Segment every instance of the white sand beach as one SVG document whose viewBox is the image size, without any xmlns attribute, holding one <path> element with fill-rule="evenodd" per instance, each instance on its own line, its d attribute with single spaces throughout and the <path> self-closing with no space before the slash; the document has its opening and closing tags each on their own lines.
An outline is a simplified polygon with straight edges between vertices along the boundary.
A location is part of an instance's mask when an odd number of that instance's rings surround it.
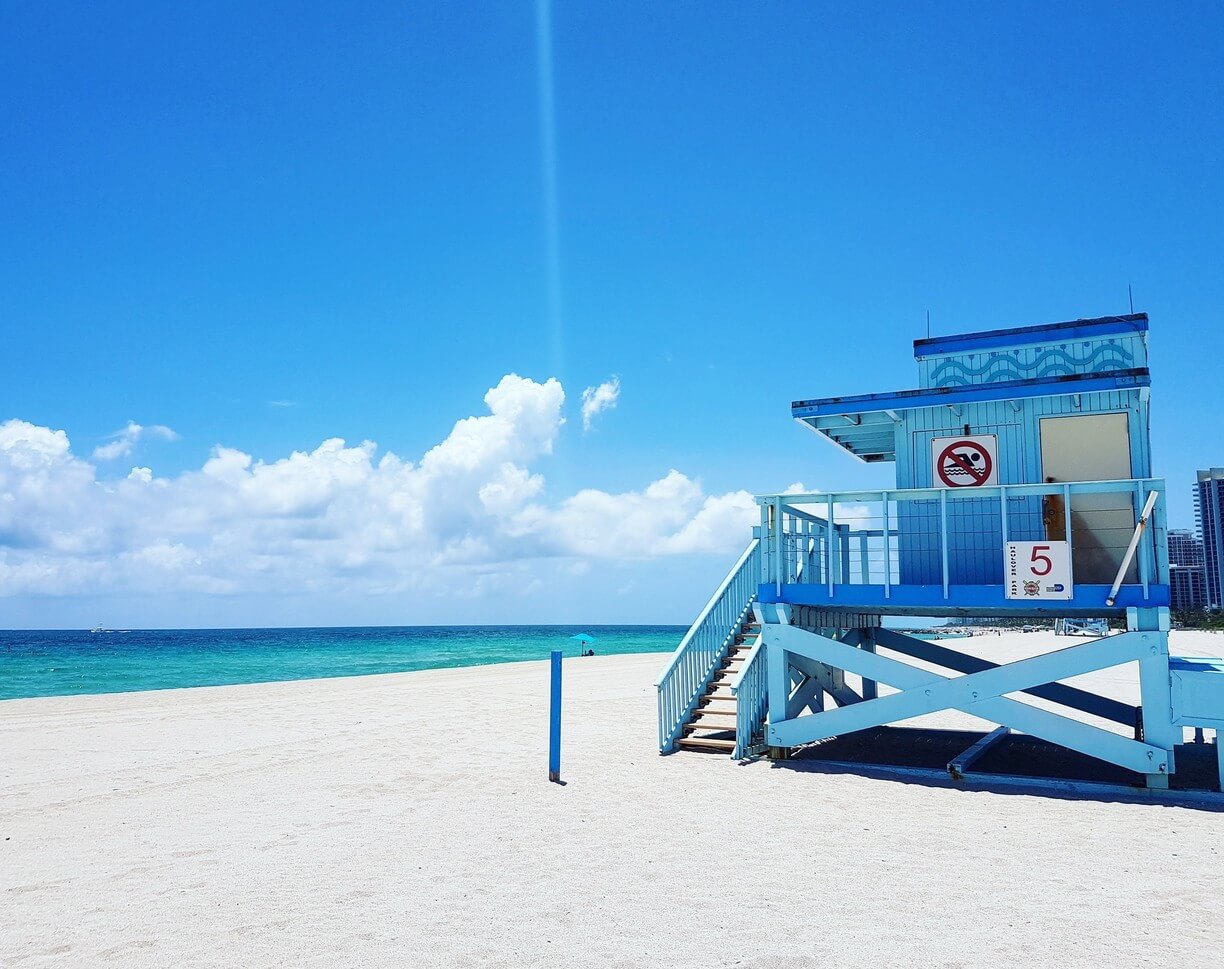
<svg viewBox="0 0 1224 969">
<path fill-rule="evenodd" d="M 565 670 L 564 787 L 546 783 L 547 665 L 540 663 L 288 683 L 0 703 L 0 895 L 3 899 L 0 966 L 39 966 L 459 966 L 768 967 L 783 966 L 1220 966 L 1224 953 L 1224 815 L 1188 807 L 961 789 L 733 762 L 719 755 L 657 755 L 654 680 L 664 657 L 639 655 L 568 661 Z M 1038 638 L 1010 633 L 979 645 L 999 660 L 1031 648 Z M 1224 638 L 1174 634 L 1181 652 L 1224 653 Z M 1125 699 L 1127 683 L 1108 681 L 1104 686 Z"/>
</svg>

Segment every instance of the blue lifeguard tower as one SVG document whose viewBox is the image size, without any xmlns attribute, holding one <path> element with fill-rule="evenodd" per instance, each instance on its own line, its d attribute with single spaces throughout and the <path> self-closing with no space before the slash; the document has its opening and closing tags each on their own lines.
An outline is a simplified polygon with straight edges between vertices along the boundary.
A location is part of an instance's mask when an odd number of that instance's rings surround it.
<svg viewBox="0 0 1224 969">
<path fill-rule="evenodd" d="M 792 417 L 858 461 L 896 463 L 897 484 L 888 490 L 758 496 L 762 520 L 746 550 L 689 631 L 658 681 L 660 751 L 682 748 L 787 757 L 792 750 L 943 710 L 956 709 L 1000 725 L 946 765 L 957 778 L 1013 731 L 1125 769 L 1146 788 L 1167 788 L 1186 727 L 1213 728 L 1224 776 L 1224 662 L 1169 658 L 1169 577 L 1163 480 L 1151 477 L 1146 313 L 920 339 L 913 344 L 920 380 L 916 390 L 795 401 Z M 886 619 L 918 616 L 1121 620 L 1126 630 L 1001 664 L 902 632 Z M 1136 662 L 1141 702 L 1136 706 L 1059 682 L 1089 672 Z"/>
</svg>

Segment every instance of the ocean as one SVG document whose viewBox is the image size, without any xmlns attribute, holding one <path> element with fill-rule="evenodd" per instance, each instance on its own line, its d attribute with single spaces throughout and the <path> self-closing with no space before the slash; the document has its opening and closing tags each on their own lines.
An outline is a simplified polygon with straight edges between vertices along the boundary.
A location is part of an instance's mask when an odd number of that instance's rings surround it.
<svg viewBox="0 0 1224 969">
<path fill-rule="evenodd" d="M 582 632 L 593 635 L 596 655 L 672 651 L 685 633 L 686 626 L 425 626 L 398 627 L 188 630 L 36 631 L 0 631 L 0 700 L 30 697 L 106 693 L 359 675 L 546 659 L 552 649 L 562 649 L 567 657 L 577 657 L 580 647 L 570 637 Z"/>
</svg>

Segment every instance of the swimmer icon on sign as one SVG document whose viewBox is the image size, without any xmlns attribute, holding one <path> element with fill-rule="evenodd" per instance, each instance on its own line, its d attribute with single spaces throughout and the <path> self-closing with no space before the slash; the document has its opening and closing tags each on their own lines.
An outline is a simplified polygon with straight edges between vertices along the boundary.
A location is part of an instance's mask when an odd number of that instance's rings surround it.
<svg viewBox="0 0 1224 969">
<path fill-rule="evenodd" d="M 997 438 L 994 434 L 934 439 L 932 443 L 932 462 L 934 483 L 935 487 L 960 488 L 982 487 L 998 483 L 997 464 Z"/>
</svg>

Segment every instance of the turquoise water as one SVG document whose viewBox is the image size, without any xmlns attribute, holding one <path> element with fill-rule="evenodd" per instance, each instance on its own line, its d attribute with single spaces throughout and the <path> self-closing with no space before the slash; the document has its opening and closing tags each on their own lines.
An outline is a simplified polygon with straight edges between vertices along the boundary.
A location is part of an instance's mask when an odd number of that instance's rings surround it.
<svg viewBox="0 0 1224 969">
<path fill-rule="evenodd" d="M 673 651 L 687 628 L 682 626 L 471 626 L 467 627 L 381 627 L 290 629 L 78 631 L 0 631 L 0 700 L 27 697 L 105 693 L 344 676 L 546 659 L 552 649 L 562 649 L 566 656 L 578 656 L 578 645 L 569 638 L 582 631 L 595 636 L 596 655 Z"/>
</svg>

